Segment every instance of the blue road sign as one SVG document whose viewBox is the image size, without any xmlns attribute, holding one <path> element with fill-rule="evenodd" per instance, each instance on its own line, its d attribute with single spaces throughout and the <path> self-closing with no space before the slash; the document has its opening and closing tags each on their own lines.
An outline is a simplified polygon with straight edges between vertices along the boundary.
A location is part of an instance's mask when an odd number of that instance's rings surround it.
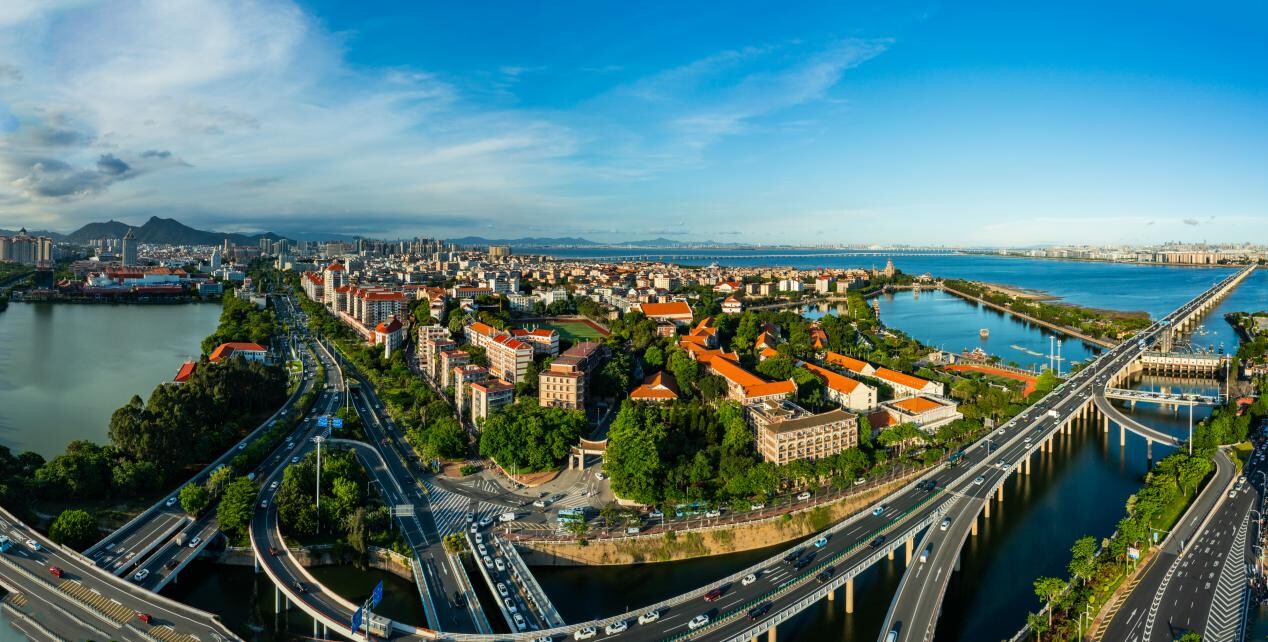
<svg viewBox="0 0 1268 642">
<path fill-rule="evenodd" d="M 332 419 L 333 428 L 337 429 L 341 429 L 343 426 L 343 419 L 337 417 Z"/>
<path fill-rule="evenodd" d="M 330 419 L 326 416 L 321 416 L 317 418 L 317 423 L 318 427 L 327 427 Z"/>
<path fill-rule="evenodd" d="M 363 614 L 361 608 L 358 608 L 353 614 L 351 620 L 351 633 L 355 634 L 361 626 Z"/>
<path fill-rule="evenodd" d="M 383 596 L 383 583 L 381 579 L 373 590 L 371 597 L 371 603 L 373 607 L 377 607 L 381 601 Z"/>
</svg>

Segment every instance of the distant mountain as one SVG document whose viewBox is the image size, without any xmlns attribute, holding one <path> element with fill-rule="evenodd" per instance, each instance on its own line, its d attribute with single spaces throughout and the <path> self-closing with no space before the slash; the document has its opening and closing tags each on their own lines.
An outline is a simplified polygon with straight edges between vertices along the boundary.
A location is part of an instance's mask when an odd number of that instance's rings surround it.
<svg viewBox="0 0 1268 642">
<path fill-rule="evenodd" d="M 272 232 L 262 234 L 248 235 L 236 233 L 224 233 L 194 229 L 175 220 L 152 217 L 140 227 L 134 227 L 122 222 L 112 220 L 100 223 L 90 223 L 66 236 L 65 240 L 78 243 L 85 243 L 93 239 L 108 238 L 122 238 L 131 228 L 138 242 L 143 243 L 181 245 L 217 245 L 227 238 L 233 243 L 239 245 L 253 245 L 261 238 L 281 238 Z"/>
<path fill-rule="evenodd" d="M 41 237 L 49 237 L 58 240 L 62 238 L 62 234 L 46 230 L 28 230 L 27 232 L 30 236 Z M 14 236 L 18 234 L 19 230 L 0 229 L 0 236 Z"/>
</svg>

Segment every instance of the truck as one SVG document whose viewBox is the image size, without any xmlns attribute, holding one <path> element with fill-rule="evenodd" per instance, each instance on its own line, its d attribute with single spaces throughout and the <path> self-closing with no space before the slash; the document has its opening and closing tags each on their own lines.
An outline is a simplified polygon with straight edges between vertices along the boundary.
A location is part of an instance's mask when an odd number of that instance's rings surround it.
<svg viewBox="0 0 1268 642">
<path fill-rule="evenodd" d="M 1055 410 L 1049 410 L 1047 413 L 1049 417 L 1054 418 L 1054 419 L 1059 418 L 1059 413 Z"/>
</svg>

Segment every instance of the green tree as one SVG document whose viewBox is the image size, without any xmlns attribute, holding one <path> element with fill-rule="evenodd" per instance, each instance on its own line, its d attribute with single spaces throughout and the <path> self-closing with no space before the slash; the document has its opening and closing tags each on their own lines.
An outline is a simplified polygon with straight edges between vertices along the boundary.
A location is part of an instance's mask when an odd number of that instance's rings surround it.
<svg viewBox="0 0 1268 642">
<path fill-rule="evenodd" d="M 1033 633 L 1036 640 L 1042 639 L 1042 635 L 1050 629 L 1050 621 L 1043 616 L 1045 615 L 1038 613 L 1028 613 L 1026 620 L 1027 628 Z"/>
<path fill-rule="evenodd" d="M 227 466 L 223 466 L 213 471 L 209 476 L 205 485 L 212 498 L 218 498 L 225 490 L 233 478 L 233 471 L 231 467 Z"/>
<path fill-rule="evenodd" d="M 727 384 L 725 379 L 717 375 L 708 374 L 700 377 L 696 384 L 702 398 L 706 401 L 712 402 L 725 397 L 727 393 Z"/>
<path fill-rule="evenodd" d="M 773 380 L 786 380 L 791 379 L 793 375 L 794 365 L 791 359 L 785 356 L 769 357 L 756 365 L 757 372 Z"/>
<path fill-rule="evenodd" d="M 76 509 L 66 509 L 51 524 L 49 530 L 49 536 L 53 541 L 71 548 L 80 549 L 87 547 L 97 540 L 99 536 L 98 527 L 95 519 L 87 511 Z"/>
<path fill-rule="evenodd" d="M 1051 626 L 1054 604 L 1056 600 L 1066 588 L 1066 582 L 1059 578 L 1043 576 L 1034 581 L 1034 591 L 1037 596 L 1046 603 L 1048 610 L 1048 625 Z"/>
<path fill-rule="evenodd" d="M 194 483 L 190 483 L 181 488 L 179 495 L 179 499 L 183 510 L 190 515 L 196 516 L 202 513 L 211 503 L 211 496 L 204 486 Z"/>
<path fill-rule="evenodd" d="M 222 530 L 236 538 L 244 534 L 253 514 L 257 488 L 252 481 L 243 476 L 235 479 L 226 487 L 216 511 L 217 519 Z"/>
<path fill-rule="evenodd" d="M 1088 581 L 1096 571 L 1096 556 L 1098 548 L 1096 540 L 1093 536 L 1085 536 L 1076 540 L 1071 549 L 1072 559 L 1068 566 L 1069 573 L 1077 579 L 1084 582 Z"/>
<path fill-rule="evenodd" d="M 652 345 L 647 348 L 643 355 L 643 362 L 647 369 L 653 371 L 662 369 L 664 365 L 665 359 L 664 353 L 659 347 Z"/>
</svg>

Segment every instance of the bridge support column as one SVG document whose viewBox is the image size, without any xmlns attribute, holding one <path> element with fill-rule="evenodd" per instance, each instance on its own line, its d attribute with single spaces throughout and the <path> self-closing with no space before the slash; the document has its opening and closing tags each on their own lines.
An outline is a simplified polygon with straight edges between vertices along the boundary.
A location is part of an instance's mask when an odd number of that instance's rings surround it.
<svg viewBox="0 0 1268 642">
<path fill-rule="evenodd" d="M 977 518 L 975 514 L 972 518 L 971 529 L 971 536 L 977 536 L 978 532 Z"/>
<path fill-rule="evenodd" d="M 894 558 L 894 549 L 891 548 L 888 552 L 888 560 L 893 562 Z"/>
<path fill-rule="evenodd" d="M 997 489 L 997 500 L 1002 504 L 1004 499 L 1003 490 L 1003 485 L 1001 484 Z"/>
<path fill-rule="evenodd" d="M 991 503 L 989 498 L 983 503 L 983 507 L 984 513 L 983 511 L 984 518 L 989 519 L 990 517 L 990 511 Z"/>
<path fill-rule="evenodd" d="M 767 642 L 777 642 L 776 626 L 772 626 L 768 631 Z"/>
<path fill-rule="evenodd" d="M 1125 446 L 1125 432 L 1126 434 L 1125 426 L 1120 425 L 1120 447 Z"/>
<path fill-rule="evenodd" d="M 1146 439 L 1147 443 L 1147 459 L 1150 463 L 1153 461 L 1152 452 L 1152 439 L 1147 437 Z"/>
<path fill-rule="evenodd" d="M 1102 415 L 1102 421 L 1104 432 L 1108 433 L 1110 428 L 1110 424 L 1108 416 Z"/>
<path fill-rule="evenodd" d="M 1023 457 L 1024 475 L 1029 476 L 1031 473 L 1031 458 L 1028 454 Z"/>
<path fill-rule="evenodd" d="M 275 601 L 274 605 L 275 613 L 280 613 L 282 609 L 281 608 L 281 595 L 280 590 L 275 584 Z"/>
<path fill-rule="evenodd" d="M 835 599 L 835 590 L 829 590 L 826 595 L 826 600 L 829 602 L 833 602 Z"/>
<path fill-rule="evenodd" d="M 851 615 L 854 611 L 854 588 L 853 579 L 851 578 L 845 583 L 845 612 Z"/>
<path fill-rule="evenodd" d="M 261 569 L 260 563 L 258 557 L 253 556 L 253 560 L 254 572 L 259 573 Z"/>
<path fill-rule="evenodd" d="M 907 566 L 910 566 L 913 558 L 913 550 L 914 538 L 908 538 L 905 543 L 906 563 Z"/>
<path fill-rule="evenodd" d="M 954 562 L 953 571 L 958 572 L 961 570 L 961 554 L 957 553 L 956 557 Z"/>
</svg>

